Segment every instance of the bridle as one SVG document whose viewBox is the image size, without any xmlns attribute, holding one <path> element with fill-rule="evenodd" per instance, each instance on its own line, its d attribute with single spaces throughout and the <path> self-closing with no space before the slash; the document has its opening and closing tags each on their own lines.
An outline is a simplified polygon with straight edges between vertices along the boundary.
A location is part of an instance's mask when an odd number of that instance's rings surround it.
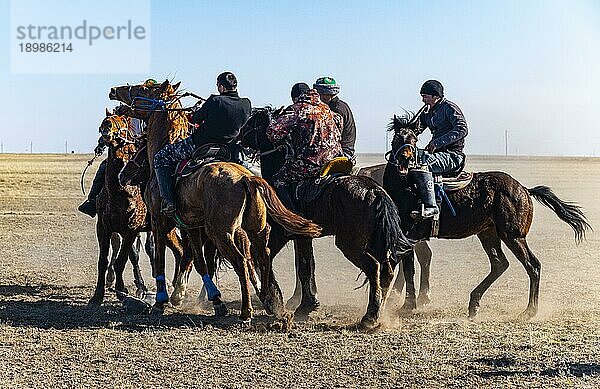
<svg viewBox="0 0 600 389">
<path fill-rule="evenodd" d="M 274 147 L 273 149 L 261 152 L 260 150 L 246 153 L 252 155 L 252 160 L 256 161 L 258 158 L 266 156 L 272 154 L 281 150 L 285 150 L 285 159 L 287 160 L 293 153 L 293 149 L 289 141 L 286 141 Z M 241 143 L 242 140 L 248 136 L 253 135 L 254 139 L 252 140 L 258 149 L 260 143 L 258 136 L 261 129 L 261 125 L 252 126 L 247 123 L 243 128 L 248 128 L 248 130 L 240 133 L 238 139 Z M 270 113 L 269 108 L 262 109 L 262 111 L 266 111 L 270 119 Z M 257 114 L 261 111 L 254 113 Z M 247 149 L 253 149 L 248 147 Z"/>
<path fill-rule="evenodd" d="M 180 111 L 192 111 L 197 108 L 198 104 L 194 105 L 193 107 L 171 108 L 169 106 L 181 100 L 182 98 L 190 96 L 195 98 L 202 102 L 206 101 L 206 99 L 191 92 L 186 92 L 180 95 L 174 95 L 167 99 L 154 98 L 141 96 L 132 96 L 132 91 L 133 85 L 128 86 L 128 97 L 130 104 L 122 103 L 128 106 L 133 110 L 149 112 L 166 112 L 171 111 L 175 112 Z"/>
<path fill-rule="evenodd" d="M 129 128 L 129 126 L 131 119 L 130 117 L 118 115 L 113 115 L 106 118 L 110 123 L 110 127 L 107 133 L 111 140 L 116 139 L 120 141 L 119 146 L 126 144 L 136 144 L 136 141 L 131 139 L 133 137 Z M 104 135 L 101 128 L 101 132 L 104 137 Z M 125 132 L 125 136 L 121 135 Z"/>
</svg>

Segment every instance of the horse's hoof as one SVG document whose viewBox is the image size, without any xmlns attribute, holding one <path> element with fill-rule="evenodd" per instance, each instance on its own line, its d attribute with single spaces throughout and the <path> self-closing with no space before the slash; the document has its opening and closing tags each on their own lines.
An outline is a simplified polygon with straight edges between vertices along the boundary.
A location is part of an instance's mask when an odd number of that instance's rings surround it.
<svg viewBox="0 0 600 389">
<path fill-rule="evenodd" d="M 124 298 L 129 294 L 127 288 L 123 288 L 121 289 L 115 289 L 115 293 L 118 300 L 122 302 L 123 302 Z"/>
<path fill-rule="evenodd" d="M 183 300 L 183 297 L 181 293 L 173 293 L 171 296 L 170 301 L 171 305 L 175 307 L 181 305 Z"/>
<path fill-rule="evenodd" d="M 532 319 L 536 314 L 536 313 L 534 310 L 530 309 L 526 309 L 525 311 L 520 314 L 519 315 L 517 319 L 518 320 L 524 322 L 526 322 Z"/>
<path fill-rule="evenodd" d="M 108 273 L 106 277 L 106 283 L 105 287 L 108 289 L 113 288 L 115 280 L 115 275 L 111 273 Z"/>
<path fill-rule="evenodd" d="M 370 316 L 366 315 L 361 319 L 359 326 L 360 329 L 363 330 L 368 331 L 372 331 L 376 329 L 380 326 L 379 322 L 374 318 Z"/>
<path fill-rule="evenodd" d="M 103 299 L 102 297 L 94 296 L 88 301 L 88 306 L 93 307 L 98 307 L 102 305 Z"/>
<path fill-rule="evenodd" d="M 429 294 L 430 293 L 428 293 L 419 294 L 419 295 L 417 299 L 417 305 L 420 306 L 425 306 L 431 302 L 431 300 Z"/>
<path fill-rule="evenodd" d="M 163 316 L 165 310 L 166 304 L 162 303 L 155 303 L 150 311 L 150 314 L 153 316 Z"/>
<path fill-rule="evenodd" d="M 478 302 L 474 303 L 470 303 L 468 309 L 468 318 L 472 320 L 477 316 L 480 308 L 480 306 Z"/>
<path fill-rule="evenodd" d="M 301 302 L 299 298 L 292 297 L 286 302 L 285 307 L 286 309 L 292 311 L 298 308 L 299 307 Z"/>
<path fill-rule="evenodd" d="M 247 318 L 240 317 L 240 324 L 242 329 L 250 329 L 252 326 L 252 319 L 251 317 Z"/>
<path fill-rule="evenodd" d="M 212 307 L 214 307 L 215 316 L 219 317 L 223 317 L 227 315 L 228 314 L 228 310 L 224 302 L 219 304 L 216 304 Z"/>
<path fill-rule="evenodd" d="M 294 315 L 300 318 L 306 318 L 310 315 L 309 314 L 317 310 L 320 306 L 320 302 L 315 298 L 308 302 L 302 302 L 297 308 L 294 313 Z"/>
<path fill-rule="evenodd" d="M 416 300 L 413 298 L 407 298 L 404 303 L 402 307 L 399 309 L 403 312 L 413 312 L 415 309 L 416 311 L 417 305 Z"/>
<path fill-rule="evenodd" d="M 140 287 L 139 286 L 136 290 L 135 296 L 140 299 L 142 299 L 146 296 L 147 292 L 147 288 L 144 286 Z"/>
</svg>

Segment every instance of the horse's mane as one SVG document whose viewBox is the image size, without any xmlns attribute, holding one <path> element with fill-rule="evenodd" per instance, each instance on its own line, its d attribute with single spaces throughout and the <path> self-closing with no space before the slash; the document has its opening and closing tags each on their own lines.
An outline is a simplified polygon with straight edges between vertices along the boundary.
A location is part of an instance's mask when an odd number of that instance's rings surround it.
<svg viewBox="0 0 600 389">
<path fill-rule="evenodd" d="M 414 112 L 410 111 L 404 110 L 404 114 L 400 116 L 395 115 L 391 118 L 389 123 L 387 127 L 387 131 L 398 131 L 404 129 L 414 129 L 414 126 L 412 125 L 416 115 Z"/>
</svg>

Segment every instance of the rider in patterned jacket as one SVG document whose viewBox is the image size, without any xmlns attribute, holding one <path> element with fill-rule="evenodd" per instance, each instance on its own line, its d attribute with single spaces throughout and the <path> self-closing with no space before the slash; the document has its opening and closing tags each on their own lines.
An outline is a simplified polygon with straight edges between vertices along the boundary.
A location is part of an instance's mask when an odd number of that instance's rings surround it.
<svg viewBox="0 0 600 389">
<path fill-rule="evenodd" d="M 322 167 L 332 159 L 343 155 L 341 144 L 341 135 L 342 121 L 340 116 L 331 111 L 327 105 L 320 100 L 318 92 L 314 89 L 310 89 L 294 99 L 294 104 L 288 108 L 287 113 L 274 120 L 270 125 L 267 131 L 267 137 L 276 145 L 287 142 L 291 145 L 293 157 L 286 160 L 283 166 L 273 177 L 274 184 L 279 196 L 288 208 L 294 209 L 294 202 L 291 193 L 300 181 L 318 177 Z"/>
</svg>

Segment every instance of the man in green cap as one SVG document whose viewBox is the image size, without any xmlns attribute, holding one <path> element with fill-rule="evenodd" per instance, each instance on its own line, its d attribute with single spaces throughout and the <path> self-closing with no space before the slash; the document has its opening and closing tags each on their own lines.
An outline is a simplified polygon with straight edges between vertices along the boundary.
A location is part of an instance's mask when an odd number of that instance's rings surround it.
<svg viewBox="0 0 600 389">
<path fill-rule="evenodd" d="M 356 127 L 352 112 L 347 103 L 339 99 L 338 94 L 340 90 L 340 86 L 336 82 L 334 78 L 330 77 L 319 77 L 312 87 L 316 89 L 320 96 L 321 101 L 328 105 L 332 111 L 338 114 L 342 117 L 343 123 L 341 138 L 342 149 L 345 156 L 354 162 L 356 134 Z"/>
</svg>

